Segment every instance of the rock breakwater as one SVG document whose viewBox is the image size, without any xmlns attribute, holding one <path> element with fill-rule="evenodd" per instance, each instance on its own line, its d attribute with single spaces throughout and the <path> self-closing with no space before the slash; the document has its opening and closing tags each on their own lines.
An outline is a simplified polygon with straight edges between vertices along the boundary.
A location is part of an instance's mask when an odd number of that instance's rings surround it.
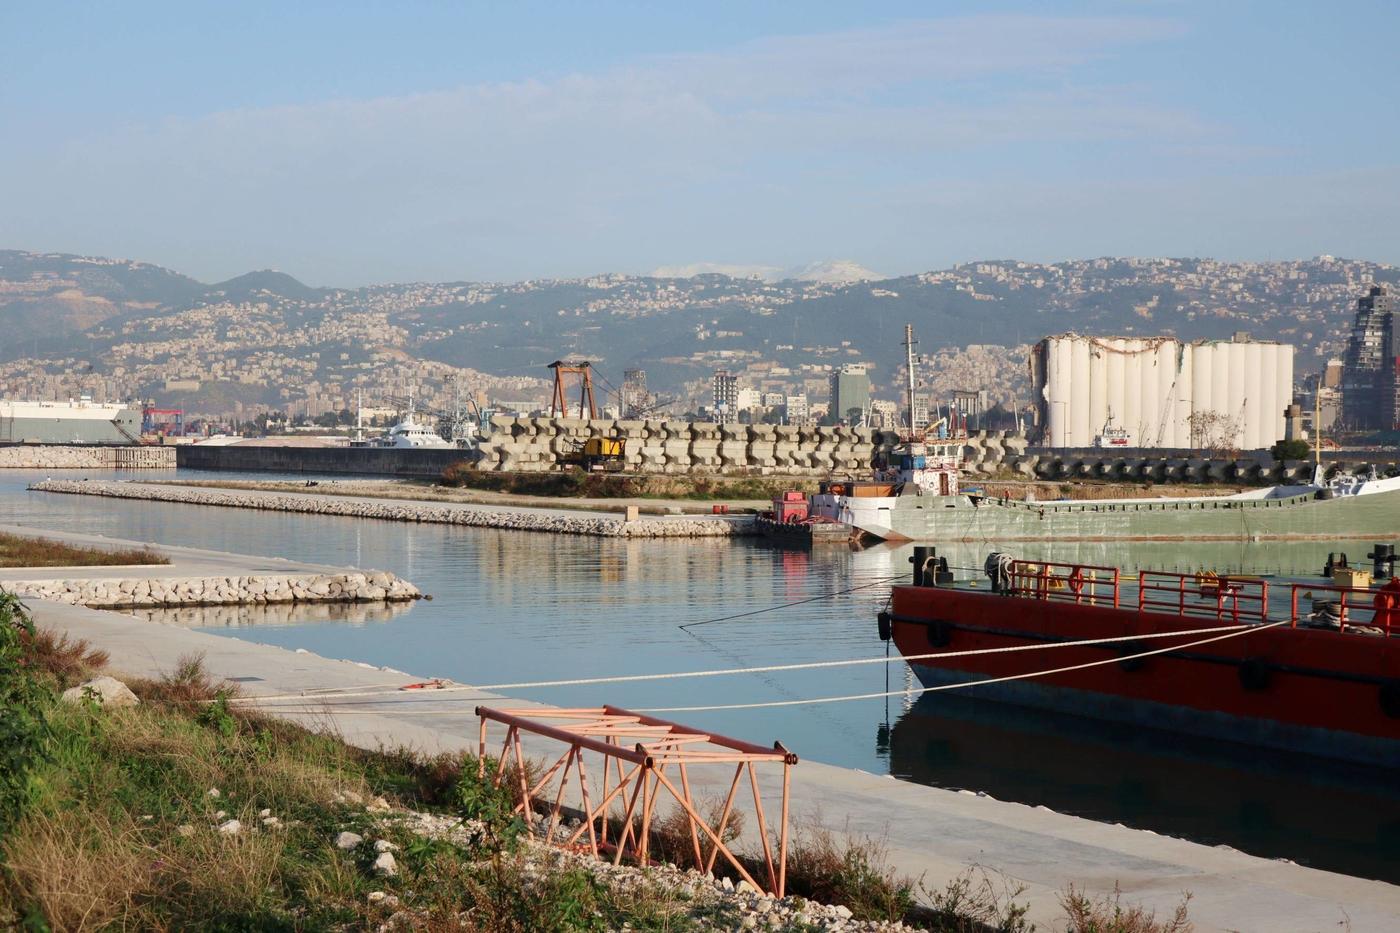
<svg viewBox="0 0 1400 933">
<path fill-rule="evenodd" d="M 5 580 L 0 587 L 23 598 L 42 599 L 101 609 L 309 603 L 397 602 L 422 598 L 419 589 L 391 573 L 378 571 L 346 571 L 327 574 L 265 574 L 244 576 L 156 578 L 148 577 Z"/>
<path fill-rule="evenodd" d="M 497 508 L 486 509 L 397 501 L 378 501 L 343 497 L 246 492 L 203 488 L 103 481 L 47 480 L 33 484 L 28 488 L 38 491 L 261 510 L 442 524 L 608 537 L 651 538 L 676 537 L 729 537 L 755 534 L 753 522 L 747 519 L 668 518 L 628 520 L 612 516 L 563 515 L 546 510 Z"/>
</svg>

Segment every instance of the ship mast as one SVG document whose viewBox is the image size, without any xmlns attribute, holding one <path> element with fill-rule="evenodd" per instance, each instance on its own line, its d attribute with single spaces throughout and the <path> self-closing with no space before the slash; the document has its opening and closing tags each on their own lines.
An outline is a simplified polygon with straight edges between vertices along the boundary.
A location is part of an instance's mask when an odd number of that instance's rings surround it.
<svg viewBox="0 0 1400 933">
<path fill-rule="evenodd" d="M 915 388 L 916 384 L 914 348 L 916 342 L 913 337 L 912 324 L 906 324 L 904 346 L 906 350 L 907 385 L 907 399 L 909 434 L 909 440 L 913 441 L 915 434 Z"/>
</svg>

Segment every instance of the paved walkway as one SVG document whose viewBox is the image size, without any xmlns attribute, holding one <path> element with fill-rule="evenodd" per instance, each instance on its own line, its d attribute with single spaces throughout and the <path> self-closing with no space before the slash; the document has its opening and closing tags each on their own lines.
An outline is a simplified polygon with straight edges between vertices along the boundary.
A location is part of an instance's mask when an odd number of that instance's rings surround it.
<svg viewBox="0 0 1400 933">
<path fill-rule="evenodd" d="M 621 512 L 628 506 L 637 506 L 643 514 L 671 514 L 674 510 L 693 515 L 711 515 L 713 505 L 723 505 L 734 511 L 746 509 L 765 510 L 772 507 L 771 501 L 764 499 L 719 498 L 710 500 L 640 497 L 564 497 L 504 492 L 463 487 L 445 487 L 398 479 L 319 479 L 314 491 L 328 495 L 355 495 L 379 499 L 403 499 L 408 501 L 453 503 L 551 509 L 563 507 L 572 512 Z M 305 484 L 276 480 L 202 480 L 189 478 L 154 481 L 163 484 L 225 489 L 281 491 L 291 492 L 306 491 Z"/>
<path fill-rule="evenodd" d="M 1191 915 L 1200 930 L 1263 931 L 1392 931 L 1400 928 L 1400 887 L 1311 869 L 1029 807 L 804 761 L 793 770 L 794 815 L 818 817 L 828 827 L 886 837 L 892 864 L 937 888 L 975 864 L 1003 873 L 1016 885 L 1025 885 L 1033 920 L 1044 929 L 1061 928 L 1058 895 L 1070 884 L 1103 893 L 1120 884 L 1126 902 L 1146 904 L 1167 915 L 1186 891 L 1192 892 Z M 174 669 L 182 657 L 202 653 L 211 674 L 240 683 L 247 694 L 259 696 L 331 689 L 345 691 L 416 682 L 417 676 L 140 620 L 115 613 L 42 602 L 31 607 L 39 624 L 86 640 L 110 652 L 114 671 L 149 677 Z M 458 693 L 392 693 L 386 697 L 306 700 L 278 714 L 307 724 L 331 726 L 354 745 L 367 748 L 405 745 L 432 752 L 475 749 L 477 730 L 475 704 L 535 705 L 469 690 Z"/>
<path fill-rule="evenodd" d="M 179 483 L 128 482 L 131 487 L 159 489 L 180 488 L 222 490 L 269 499 L 292 497 L 318 502 L 328 500 L 374 505 L 408 505 L 413 504 L 469 512 L 482 512 L 498 514 L 527 514 L 541 517 L 582 519 L 617 518 L 624 512 L 627 502 L 620 501 L 609 511 L 553 505 L 533 504 L 527 505 L 487 502 L 448 501 L 430 498 L 416 499 L 383 496 L 330 494 L 309 489 L 305 491 L 237 488 Z M 708 511 L 702 514 L 649 514 L 647 521 L 691 522 L 703 519 L 721 519 L 737 522 L 751 521 L 750 515 L 712 515 Z M 568 500 L 553 499 L 544 501 L 560 503 Z"/>
<path fill-rule="evenodd" d="M 298 574 L 315 575 L 342 572 L 349 568 L 293 561 L 278 557 L 259 557 L 217 551 L 114 539 L 103 536 L 36 528 L 19 525 L 0 525 L 0 533 L 58 541 L 76 546 L 114 549 L 149 548 L 168 558 L 171 563 L 164 565 L 104 565 L 83 567 L 0 568 L 0 587 L 8 580 L 75 579 L 111 579 L 138 576 L 145 578 L 173 578 L 258 575 L 265 574 L 290 575 Z M 139 575 L 131 572 L 139 566 Z"/>
</svg>

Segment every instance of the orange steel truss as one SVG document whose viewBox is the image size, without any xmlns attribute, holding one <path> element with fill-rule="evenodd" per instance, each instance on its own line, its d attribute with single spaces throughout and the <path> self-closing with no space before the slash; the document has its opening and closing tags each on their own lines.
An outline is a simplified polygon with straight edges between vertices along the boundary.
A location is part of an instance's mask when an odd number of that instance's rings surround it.
<svg viewBox="0 0 1400 933">
<path fill-rule="evenodd" d="M 597 415 L 594 398 L 591 374 L 591 363 L 587 361 L 569 361 L 557 360 L 549 364 L 548 368 L 554 370 L 554 381 L 551 405 L 551 418 L 560 415 L 569 416 L 569 403 L 566 397 L 566 376 L 574 375 L 579 377 L 579 419 L 596 419 Z"/>
<path fill-rule="evenodd" d="M 721 854 L 748 883 L 777 897 L 784 896 L 788 842 L 790 770 L 799 759 L 776 741 L 772 749 L 611 706 L 574 709 L 498 709 L 476 707 L 480 722 L 480 777 L 486 778 L 488 724 L 494 722 L 507 727 L 493 779 L 496 787 L 505 783 L 509 761 L 514 761 L 518 786 L 515 812 L 524 814 L 533 836 L 534 832 L 527 809 L 533 801 L 545 800 L 557 774 L 558 778 L 544 840 L 567 848 L 582 847 L 581 839 L 587 835 L 587 849 L 596 857 L 609 850 L 616 865 L 626 856 L 647 865 L 653 824 L 663 788 L 687 817 L 691 851 L 696 869 L 708 874 Z M 722 838 L 735 811 L 740 782 L 747 771 L 767 879 L 767 888 L 756 880 Z M 700 813 L 692 795 L 690 768 L 717 765 L 735 766 L 719 818 L 713 827 Z M 771 844 L 755 764 L 782 764 L 781 813 L 776 858 Z M 561 742 L 568 748 L 530 787 L 522 744 L 522 732 Z M 566 840 L 556 839 L 571 779 L 575 776 L 583 820 Z M 590 787 L 584 752 L 595 752 L 601 759 L 601 782 L 596 799 Z M 622 814 L 615 837 L 610 840 L 610 816 L 616 808 Z"/>
</svg>

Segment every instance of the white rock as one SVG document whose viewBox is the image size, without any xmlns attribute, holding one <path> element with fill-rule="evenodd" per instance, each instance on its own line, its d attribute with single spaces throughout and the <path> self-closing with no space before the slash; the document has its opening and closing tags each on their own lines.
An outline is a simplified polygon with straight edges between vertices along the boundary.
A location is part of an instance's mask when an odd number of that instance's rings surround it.
<svg viewBox="0 0 1400 933">
<path fill-rule="evenodd" d="M 832 912 L 843 920 L 850 919 L 852 916 L 852 911 L 844 905 L 836 905 L 832 908 Z"/>
<path fill-rule="evenodd" d="M 182 824 L 176 828 L 177 834 L 182 837 L 189 837 L 194 835 L 195 829 L 191 824 Z"/>
<path fill-rule="evenodd" d="M 125 684 L 114 678 L 104 675 L 64 691 L 61 698 L 65 702 L 79 704 L 92 700 L 104 707 L 128 707 L 138 705 L 140 701 Z"/>
<path fill-rule="evenodd" d="M 214 813 L 212 818 L 216 821 L 223 820 L 227 815 L 224 810 L 219 810 Z"/>
<path fill-rule="evenodd" d="M 271 808 L 265 808 L 259 811 L 259 817 L 264 818 L 271 816 Z"/>
<path fill-rule="evenodd" d="M 390 852 L 398 850 L 398 846 L 387 840 L 381 840 L 383 839 L 375 841 L 374 846 L 375 852 Z"/>
<path fill-rule="evenodd" d="M 218 798 L 222 795 L 218 788 L 212 788 L 207 791 L 207 796 L 211 798 Z"/>
<path fill-rule="evenodd" d="M 360 844 L 363 840 L 362 836 L 353 832 L 347 831 L 343 831 L 335 838 L 335 844 L 339 850 L 349 850 L 354 848 Z"/>
<path fill-rule="evenodd" d="M 377 874 L 384 877 L 392 877 L 397 875 L 398 871 L 395 858 L 391 852 L 386 851 L 379 854 L 374 863 L 374 869 Z"/>
<path fill-rule="evenodd" d="M 233 835 L 239 833 L 242 828 L 241 822 L 236 819 L 231 819 L 217 827 L 220 834 Z"/>
</svg>

